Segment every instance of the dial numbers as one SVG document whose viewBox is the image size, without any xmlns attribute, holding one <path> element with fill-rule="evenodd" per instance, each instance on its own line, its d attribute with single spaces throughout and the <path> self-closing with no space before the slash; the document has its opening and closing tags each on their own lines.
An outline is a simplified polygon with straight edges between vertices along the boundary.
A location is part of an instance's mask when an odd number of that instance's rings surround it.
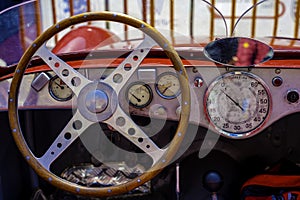
<svg viewBox="0 0 300 200">
<path fill-rule="evenodd" d="M 131 105 L 137 108 L 141 108 L 145 107 L 151 103 L 153 95 L 150 86 L 142 82 L 137 82 L 130 85 L 127 91 L 127 98 L 130 104 Z"/>
<path fill-rule="evenodd" d="M 208 118 L 212 125 L 222 134 L 228 137 L 239 138 L 246 137 L 249 135 L 253 135 L 265 121 L 269 113 L 270 107 L 270 97 L 265 85 L 258 77 L 246 72 L 233 72 L 224 75 L 212 83 L 205 96 L 205 105 Z"/>
</svg>

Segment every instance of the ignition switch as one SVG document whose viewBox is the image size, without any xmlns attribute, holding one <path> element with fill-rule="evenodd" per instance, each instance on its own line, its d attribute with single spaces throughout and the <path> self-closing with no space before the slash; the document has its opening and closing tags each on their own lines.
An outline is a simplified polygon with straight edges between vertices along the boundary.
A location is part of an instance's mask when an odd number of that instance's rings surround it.
<svg viewBox="0 0 300 200">
<path fill-rule="evenodd" d="M 286 97 L 288 102 L 293 103 L 294 103 L 298 102 L 299 98 L 299 94 L 298 91 L 294 90 L 290 90 L 290 92 L 289 90 Z"/>
</svg>

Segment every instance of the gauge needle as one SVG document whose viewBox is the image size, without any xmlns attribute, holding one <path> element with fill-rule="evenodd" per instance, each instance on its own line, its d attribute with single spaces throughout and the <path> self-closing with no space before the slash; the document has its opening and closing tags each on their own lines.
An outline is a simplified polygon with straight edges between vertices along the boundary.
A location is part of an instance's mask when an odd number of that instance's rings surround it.
<svg viewBox="0 0 300 200">
<path fill-rule="evenodd" d="M 129 93 L 139 102 L 141 102 L 141 99 L 139 98 L 131 92 Z"/>
<path fill-rule="evenodd" d="M 60 87 L 60 89 L 64 89 L 65 88 L 56 82 L 54 82 L 56 85 Z"/>
<path fill-rule="evenodd" d="M 172 85 L 173 84 L 169 83 L 165 85 L 160 85 L 164 87 L 164 90 L 162 92 L 163 95 Z"/>
<path fill-rule="evenodd" d="M 171 86 L 172 85 L 165 87 L 165 88 L 162 92 L 163 95 Z"/>
<path fill-rule="evenodd" d="M 227 97 L 237 106 L 243 111 L 244 111 L 243 107 L 239 106 L 241 105 L 235 101 L 235 100 L 222 90 L 220 91 L 223 92 L 226 96 Z"/>
</svg>

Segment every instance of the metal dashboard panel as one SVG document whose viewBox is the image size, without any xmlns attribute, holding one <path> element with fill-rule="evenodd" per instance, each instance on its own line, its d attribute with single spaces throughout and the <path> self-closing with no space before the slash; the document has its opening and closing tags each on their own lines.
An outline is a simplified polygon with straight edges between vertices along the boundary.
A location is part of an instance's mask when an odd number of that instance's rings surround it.
<svg viewBox="0 0 300 200">
<path fill-rule="evenodd" d="M 261 129 L 262 130 L 281 118 L 287 115 L 300 111 L 300 102 L 290 103 L 287 99 L 287 93 L 292 90 L 295 91 L 300 91 L 300 84 L 299 80 L 300 74 L 300 70 L 291 68 L 270 67 L 260 68 L 244 68 L 232 69 L 235 71 L 249 71 L 262 79 L 267 86 L 270 92 L 272 100 L 270 115 L 267 122 Z M 134 108 L 129 105 L 125 97 L 127 84 L 121 92 L 119 99 L 121 107 L 126 111 L 135 115 L 148 116 L 172 120 L 178 120 L 180 109 L 180 94 L 177 98 L 171 99 L 165 99 L 158 95 L 155 88 L 156 77 L 165 72 L 170 72 L 171 68 L 166 66 L 154 67 L 150 66 L 133 75 L 130 82 L 141 81 L 146 83 L 151 87 L 153 94 L 152 102 L 146 108 Z M 210 83 L 218 77 L 227 72 L 228 68 L 216 67 L 210 67 L 196 66 L 186 68 L 189 76 L 192 106 L 190 118 L 190 122 L 204 127 L 209 128 L 209 122 L 206 118 L 203 103 L 204 95 Z M 39 73 L 35 73 L 25 75 L 20 89 L 19 102 L 20 109 L 53 109 L 76 108 L 76 96 L 67 101 L 57 101 L 49 95 L 48 84 L 38 92 L 31 87 L 32 82 Z M 11 79 L 0 81 L 0 111 L 7 111 L 8 92 Z M 81 73 L 88 76 L 92 80 L 99 80 L 108 74 L 114 69 L 80 69 Z M 280 77 L 283 81 L 281 86 L 274 86 L 272 83 L 273 77 Z M 194 86 L 194 80 L 200 77 L 203 81 L 203 85 L 199 87 Z"/>
</svg>

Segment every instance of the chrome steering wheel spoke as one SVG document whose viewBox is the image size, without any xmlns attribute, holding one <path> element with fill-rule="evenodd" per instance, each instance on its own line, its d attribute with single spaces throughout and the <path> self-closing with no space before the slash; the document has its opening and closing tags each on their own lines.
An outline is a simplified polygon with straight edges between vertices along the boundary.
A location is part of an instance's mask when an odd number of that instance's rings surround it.
<svg viewBox="0 0 300 200">
<path fill-rule="evenodd" d="M 92 82 L 69 65 L 53 53 L 47 48 L 45 44 L 39 48 L 35 54 L 41 58 L 64 82 L 75 94 L 78 97 L 79 94 L 82 89 L 83 88 L 88 84 Z"/>
<path fill-rule="evenodd" d="M 43 166 L 48 170 L 50 169 L 50 165 L 72 144 L 88 127 L 94 123 L 86 119 L 82 116 L 78 110 L 77 110 L 70 121 L 68 123 L 55 140 L 43 156 L 37 159 L 40 163 Z"/>
<path fill-rule="evenodd" d="M 118 67 L 105 79 L 101 81 L 109 85 L 113 88 L 117 95 L 118 95 L 123 86 L 130 78 L 136 71 L 143 60 L 147 55 L 151 49 L 156 43 L 153 39 L 146 35 L 144 40 L 140 43 L 138 47 L 134 49 Z"/>
<path fill-rule="evenodd" d="M 153 159 L 153 165 L 161 158 L 165 151 L 164 149 L 160 149 L 150 138 L 138 125 L 136 125 L 134 121 L 124 112 L 120 106 L 118 106 L 113 116 L 110 118 L 104 121 L 104 123 L 106 123 L 111 126 L 126 138 L 142 150 L 147 154 Z"/>
</svg>

